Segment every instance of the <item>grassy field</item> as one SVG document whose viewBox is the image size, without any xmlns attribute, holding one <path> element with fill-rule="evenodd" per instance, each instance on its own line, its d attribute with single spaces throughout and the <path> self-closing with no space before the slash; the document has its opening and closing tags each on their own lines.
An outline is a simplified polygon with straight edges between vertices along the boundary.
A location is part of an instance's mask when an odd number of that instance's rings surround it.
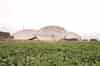
<svg viewBox="0 0 100 66">
<path fill-rule="evenodd" d="M 49 42 L 37 41 L 1 41 L 0 44 L 0 66 L 100 66 L 100 42 L 79 42 L 71 41 L 73 42 L 69 41 L 71 42 L 65 41 L 60 41 L 56 42 L 56 41 Z"/>
</svg>

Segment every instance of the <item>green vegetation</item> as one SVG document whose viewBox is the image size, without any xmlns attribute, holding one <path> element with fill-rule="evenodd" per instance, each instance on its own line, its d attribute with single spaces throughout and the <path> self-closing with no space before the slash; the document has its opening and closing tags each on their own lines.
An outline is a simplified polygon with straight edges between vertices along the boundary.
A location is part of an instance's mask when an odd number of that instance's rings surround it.
<svg viewBox="0 0 100 66">
<path fill-rule="evenodd" d="M 59 42 L 54 41 L 50 42 L 36 41 L 7 41 L 3 42 L 0 42 L 0 66 L 100 66 L 100 42 L 76 42 L 78 41 L 74 42 L 75 41 L 71 42 L 57 41 Z"/>
</svg>

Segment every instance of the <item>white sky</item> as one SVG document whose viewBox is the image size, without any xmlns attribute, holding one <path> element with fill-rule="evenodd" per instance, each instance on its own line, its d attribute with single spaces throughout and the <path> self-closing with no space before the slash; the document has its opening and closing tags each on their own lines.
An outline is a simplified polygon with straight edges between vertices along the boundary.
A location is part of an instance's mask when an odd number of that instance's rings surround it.
<svg viewBox="0 0 100 66">
<path fill-rule="evenodd" d="M 75 32 L 80 34 L 85 33 L 100 33 L 100 0 L 0 0 L 0 30 L 4 31 L 17 32 L 15 31 L 23 29 L 23 24 L 25 29 L 39 29 L 41 27 L 48 25 L 56 25 L 64 27 L 66 30 Z"/>
</svg>

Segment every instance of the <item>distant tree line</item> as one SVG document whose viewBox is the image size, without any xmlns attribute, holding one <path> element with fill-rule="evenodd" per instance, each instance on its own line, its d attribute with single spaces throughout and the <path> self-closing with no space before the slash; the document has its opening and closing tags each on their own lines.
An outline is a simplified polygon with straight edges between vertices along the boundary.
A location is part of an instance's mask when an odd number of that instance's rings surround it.
<svg viewBox="0 0 100 66">
<path fill-rule="evenodd" d="M 10 39 L 14 37 L 12 36 L 11 36 L 9 32 L 0 32 L 0 40 Z"/>
</svg>

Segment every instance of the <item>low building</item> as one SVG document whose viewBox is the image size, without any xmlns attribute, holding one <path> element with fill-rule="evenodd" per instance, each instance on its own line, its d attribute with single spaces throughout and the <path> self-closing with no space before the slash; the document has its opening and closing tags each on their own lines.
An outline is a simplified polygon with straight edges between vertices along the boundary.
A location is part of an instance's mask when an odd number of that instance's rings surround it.
<svg viewBox="0 0 100 66">
<path fill-rule="evenodd" d="M 36 39 L 37 31 L 38 30 L 29 29 L 26 29 L 19 31 L 13 34 L 14 38 L 14 40 L 32 40 Z"/>
<path fill-rule="evenodd" d="M 66 31 L 63 27 L 55 26 L 46 26 L 42 28 L 41 28 L 38 33 L 37 36 L 39 40 L 59 40 L 63 38 L 66 32 Z"/>
<path fill-rule="evenodd" d="M 64 38 L 64 39 L 69 40 L 81 40 L 81 36 L 76 33 L 72 32 L 67 32 Z"/>
</svg>

